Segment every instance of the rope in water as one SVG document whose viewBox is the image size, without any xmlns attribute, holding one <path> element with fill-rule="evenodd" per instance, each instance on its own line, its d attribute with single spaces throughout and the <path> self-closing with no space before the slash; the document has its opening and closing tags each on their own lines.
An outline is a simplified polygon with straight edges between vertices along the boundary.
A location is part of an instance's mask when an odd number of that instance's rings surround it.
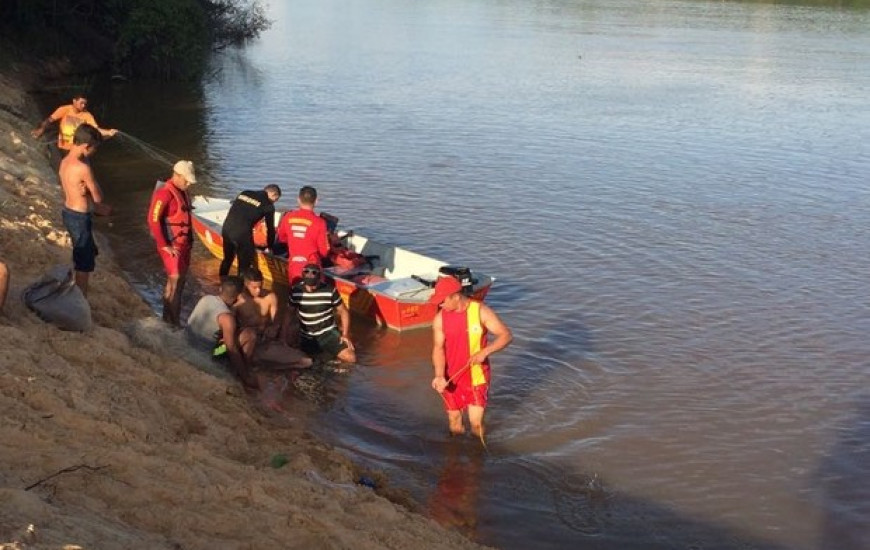
<svg viewBox="0 0 870 550">
<path fill-rule="evenodd" d="M 135 146 L 149 158 L 168 167 L 173 165 L 181 158 L 162 149 L 137 138 L 128 133 L 119 130 L 116 136 L 123 138 L 120 142 L 125 144 L 129 144 Z"/>
<path fill-rule="evenodd" d="M 182 159 L 176 155 L 138 138 L 128 133 L 119 130 L 115 137 L 123 138 L 118 142 L 124 145 L 129 149 L 136 149 L 150 159 L 167 168 L 172 168 L 177 161 Z M 201 166 L 197 166 L 196 171 L 198 182 L 212 182 L 216 180 L 210 173 Z"/>
<path fill-rule="evenodd" d="M 158 147 L 119 129 L 114 138 L 117 143 L 129 150 L 137 151 L 149 159 L 166 168 L 172 168 L 181 157 Z M 211 182 L 216 180 L 209 172 L 200 166 L 196 168 L 197 178 L 200 183 L 204 182 Z M 50 145 L 54 140 L 51 138 L 42 137 L 38 141 L 46 145 Z"/>
</svg>

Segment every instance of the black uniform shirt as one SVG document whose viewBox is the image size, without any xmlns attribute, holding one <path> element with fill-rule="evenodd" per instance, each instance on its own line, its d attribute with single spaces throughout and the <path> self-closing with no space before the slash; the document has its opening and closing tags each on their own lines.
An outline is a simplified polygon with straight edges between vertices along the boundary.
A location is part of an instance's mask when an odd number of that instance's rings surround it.
<svg viewBox="0 0 870 550">
<path fill-rule="evenodd" d="M 222 235 L 238 242 L 252 237 L 252 229 L 257 222 L 264 217 L 267 229 L 267 242 L 270 247 L 274 244 L 275 237 L 274 216 L 275 211 L 274 204 L 269 200 L 266 191 L 252 191 L 248 190 L 240 193 L 233 202 L 222 228 Z"/>
</svg>

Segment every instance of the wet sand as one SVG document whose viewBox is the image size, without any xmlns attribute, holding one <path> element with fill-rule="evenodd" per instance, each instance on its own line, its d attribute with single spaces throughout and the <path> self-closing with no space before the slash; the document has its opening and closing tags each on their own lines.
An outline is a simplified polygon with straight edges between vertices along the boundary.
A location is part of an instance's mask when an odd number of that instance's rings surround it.
<svg viewBox="0 0 870 550">
<path fill-rule="evenodd" d="M 397 503 L 402 495 L 380 472 L 362 472 L 344 456 L 316 440 L 288 418 L 271 419 L 234 380 L 215 375 L 182 360 L 156 316 L 123 278 L 103 240 L 88 296 L 96 327 L 88 334 L 63 332 L 42 321 L 22 304 L 21 291 L 55 264 L 70 264 L 70 242 L 60 220 L 61 194 L 43 144 L 28 134 L 41 117 L 12 72 L 0 77 L 0 257 L 9 267 L 13 283 L 0 320 L 0 547 L 124 549 L 275 548 L 480 548 L 468 540 Z M 362 474 L 379 480 L 378 492 L 356 483 Z"/>
</svg>

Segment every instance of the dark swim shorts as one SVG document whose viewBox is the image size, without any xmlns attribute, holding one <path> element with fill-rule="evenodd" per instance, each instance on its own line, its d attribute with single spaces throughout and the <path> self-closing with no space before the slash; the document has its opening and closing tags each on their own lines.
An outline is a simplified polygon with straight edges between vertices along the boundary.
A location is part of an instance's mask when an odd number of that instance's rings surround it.
<svg viewBox="0 0 870 550">
<path fill-rule="evenodd" d="M 71 238 L 73 246 L 73 261 L 75 270 L 81 272 L 93 272 L 95 268 L 95 258 L 98 252 L 94 241 L 92 229 L 92 215 L 89 213 L 78 212 L 64 208 L 62 212 L 62 217 L 63 223 Z"/>
<path fill-rule="evenodd" d="M 340 333 L 337 329 L 333 329 L 325 333 L 312 338 L 304 335 L 300 338 L 300 349 L 306 354 L 313 358 L 324 360 L 330 360 L 335 359 L 340 352 L 348 346 L 340 337 Z"/>
</svg>

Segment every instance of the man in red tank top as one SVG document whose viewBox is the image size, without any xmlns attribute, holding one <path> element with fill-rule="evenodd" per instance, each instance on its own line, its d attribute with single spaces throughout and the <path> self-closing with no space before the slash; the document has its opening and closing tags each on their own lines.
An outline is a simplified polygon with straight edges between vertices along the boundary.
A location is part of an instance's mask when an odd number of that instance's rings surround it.
<svg viewBox="0 0 870 550">
<path fill-rule="evenodd" d="M 325 220 L 314 212 L 317 199 L 317 190 L 310 186 L 305 186 L 300 189 L 297 200 L 299 208 L 284 214 L 281 218 L 277 231 L 277 240 L 287 244 L 288 250 L 288 282 L 291 287 L 301 280 L 303 267 L 308 264 L 315 264 L 322 267 L 322 261 L 329 253 L 328 231 Z"/>
<path fill-rule="evenodd" d="M 507 347 L 512 342 L 512 333 L 491 308 L 462 294 L 462 284 L 452 276 L 443 276 L 436 281 L 435 290 L 429 302 L 440 306 L 440 310 L 433 320 L 433 344 L 432 359 L 434 370 L 432 387 L 442 395 L 447 413 L 450 433 L 456 436 L 465 432 L 462 415 L 462 411 L 467 408 L 470 427 L 473 434 L 482 438 L 484 433 L 483 417 L 488 398 L 490 375 L 489 356 Z M 490 333 L 496 338 L 491 342 L 487 341 Z"/>
<path fill-rule="evenodd" d="M 180 326 L 181 297 L 185 285 L 187 272 L 189 267 L 193 242 L 191 210 L 191 201 L 187 190 L 190 185 L 197 182 L 192 161 L 180 160 L 173 166 L 173 175 L 153 194 L 147 219 L 150 232 L 155 241 L 167 275 L 167 281 L 163 295 L 163 320 L 175 326 Z"/>
</svg>

